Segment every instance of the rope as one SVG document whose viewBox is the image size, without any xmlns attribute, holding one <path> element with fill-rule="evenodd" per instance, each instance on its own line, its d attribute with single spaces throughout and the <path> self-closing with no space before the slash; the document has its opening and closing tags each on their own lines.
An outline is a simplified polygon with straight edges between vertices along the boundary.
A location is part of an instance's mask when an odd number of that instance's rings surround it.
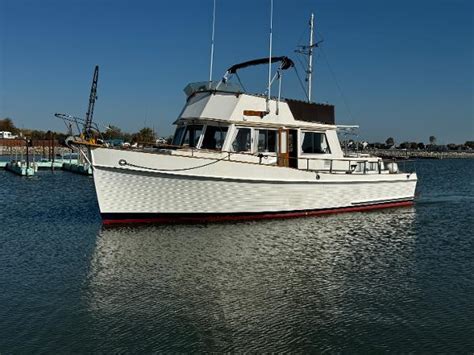
<svg viewBox="0 0 474 355">
<path fill-rule="evenodd" d="M 296 68 L 296 66 L 292 67 L 294 68 L 295 72 L 300 84 L 302 89 L 305 94 L 307 100 L 309 100 L 308 95 L 305 88 L 300 76 Z"/>
<path fill-rule="evenodd" d="M 159 169 L 142 166 L 129 163 L 124 159 L 120 159 L 118 163 L 119 163 L 120 166 L 128 166 L 137 168 L 150 170 L 154 171 L 169 172 L 186 171 L 190 170 L 197 169 L 212 165 L 224 160 L 228 157 L 224 157 L 209 163 L 204 164 L 199 166 L 187 168 L 169 169 Z"/>
<path fill-rule="evenodd" d="M 354 118 L 353 116 L 347 100 L 338 82 L 335 74 L 330 64 L 329 63 L 328 59 L 322 47 L 320 47 L 320 51 L 326 63 L 335 83 L 340 95 L 347 110 L 351 119 L 351 122 L 354 122 Z"/>
</svg>

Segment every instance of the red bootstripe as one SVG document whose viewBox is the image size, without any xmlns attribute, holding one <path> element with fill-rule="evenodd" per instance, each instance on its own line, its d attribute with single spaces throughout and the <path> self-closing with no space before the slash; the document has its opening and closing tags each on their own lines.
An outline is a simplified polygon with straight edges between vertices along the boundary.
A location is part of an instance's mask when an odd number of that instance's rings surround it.
<svg viewBox="0 0 474 355">
<path fill-rule="evenodd" d="M 226 214 L 203 214 L 196 216 L 183 215 L 183 216 L 176 215 L 170 216 L 163 215 L 154 217 L 140 218 L 125 218 L 111 219 L 103 218 L 103 225 L 138 223 L 192 223 L 231 221 L 256 220 L 261 219 L 270 219 L 291 218 L 329 214 L 348 212 L 354 212 L 367 211 L 379 209 L 388 208 L 412 206 L 414 201 L 401 201 L 399 202 L 394 202 L 361 206 L 347 207 L 330 209 L 307 211 L 278 212 L 272 213 Z"/>
</svg>

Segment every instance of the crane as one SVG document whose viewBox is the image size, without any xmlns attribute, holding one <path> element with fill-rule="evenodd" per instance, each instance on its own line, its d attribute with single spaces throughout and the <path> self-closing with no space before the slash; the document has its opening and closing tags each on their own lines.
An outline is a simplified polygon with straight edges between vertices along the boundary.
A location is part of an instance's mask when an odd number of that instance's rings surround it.
<svg viewBox="0 0 474 355">
<path fill-rule="evenodd" d="M 99 70 L 99 66 L 97 64 L 95 67 L 91 89 L 90 93 L 88 109 L 86 115 L 83 130 L 83 135 L 86 140 L 91 140 L 94 138 L 93 135 L 92 125 L 93 121 L 93 114 L 95 102 L 97 98 L 97 90 Z"/>
</svg>

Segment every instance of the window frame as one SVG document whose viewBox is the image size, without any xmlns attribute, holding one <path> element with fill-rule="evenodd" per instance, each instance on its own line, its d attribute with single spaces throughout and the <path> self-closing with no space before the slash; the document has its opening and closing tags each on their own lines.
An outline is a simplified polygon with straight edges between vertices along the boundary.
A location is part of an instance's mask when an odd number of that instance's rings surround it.
<svg viewBox="0 0 474 355">
<path fill-rule="evenodd" d="M 252 127 L 240 126 L 235 126 L 233 131 L 232 138 L 230 141 L 229 145 L 228 150 L 234 153 L 248 153 L 252 154 L 254 151 L 254 130 Z M 248 129 L 250 132 L 250 149 L 246 151 L 234 151 L 233 148 L 233 144 L 236 139 L 238 134 L 240 130 L 245 130 L 243 129 Z"/>
<path fill-rule="evenodd" d="M 177 126 L 173 136 L 172 145 L 175 146 L 181 146 L 181 142 L 182 142 L 184 137 L 184 133 L 186 129 L 186 125 L 181 125 Z M 175 143 L 175 139 L 176 141 L 178 131 L 180 131 L 181 129 L 181 135 L 179 141 L 180 142 Z"/>
<path fill-rule="evenodd" d="M 300 133 L 299 154 L 302 155 L 328 155 L 332 154 L 331 152 L 331 148 L 329 142 L 327 138 L 326 132 L 317 131 L 301 130 Z M 319 153 L 320 152 L 304 152 L 303 147 L 305 135 L 306 133 L 315 134 L 319 134 L 323 136 L 326 143 L 327 149 L 326 148 L 327 151 Z M 314 143 L 312 147 L 314 151 Z"/>
<path fill-rule="evenodd" d="M 279 142 L 278 129 L 270 128 L 258 128 L 254 130 L 254 135 L 255 147 L 254 152 L 258 154 L 259 153 L 274 155 L 278 154 L 278 144 Z M 259 151 L 259 139 L 260 131 L 270 131 L 275 132 L 275 151 Z"/>
<path fill-rule="evenodd" d="M 184 147 L 195 148 L 199 147 L 199 145 L 200 143 L 204 132 L 205 126 L 206 125 L 202 124 L 190 123 L 192 124 L 187 124 L 183 126 L 185 129 L 183 134 L 181 138 L 181 142 L 180 142 L 179 146 Z M 195 126 L 193 127 L 201 126 L 201 132 L 199 136 L 196 141 L 196 134 L 195 137 L 195 142 L 194 146 L 189 145 L 184 146 L 184 141 L 187 133 L 190 126 Z M 196 131 L 196 129 L 193 130 Z"/>
<path fill-rule="evenodd" d="M 229 136 L 229 132 L 231 127 L 227 125 L 219 125 L 205 124 L 203 129 L 203 133 L 202 134 L 198 145 L 199 149 L 213 150 L 218 151 L 223 151 Z M 214 127 L 224 129 L 226 130 L 226 133 L 220 149 L 214 148 L 215 149 L 209 148 L 204 148 L 203 145 L 204 141 L 208 128 L 209 127 Z"/>
</svg>

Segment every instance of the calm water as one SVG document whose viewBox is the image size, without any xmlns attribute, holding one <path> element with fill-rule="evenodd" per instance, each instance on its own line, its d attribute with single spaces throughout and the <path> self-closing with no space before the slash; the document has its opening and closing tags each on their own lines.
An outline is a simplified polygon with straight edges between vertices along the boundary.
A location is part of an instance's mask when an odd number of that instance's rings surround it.
<svg viewBox="0 0 474 355">
<path fill-rule="evenodd" d="M 303 219 L 194 226 L 154 226 L 133 228 L 101 229 L 92 178 L 61 172 L 40 172 L 37 177 L 25 179 L 0 170 L 0 222 L 0 353 L 61 352 L 144 352 L 159 351 L 202 352 L 206 351 L 377 352 L 455 352 L 472 353 L 474 349 L 474 160 L 418 161 L 420 197 L 415 207 L 367 213 L 355 213 Z"/>
</svg>

